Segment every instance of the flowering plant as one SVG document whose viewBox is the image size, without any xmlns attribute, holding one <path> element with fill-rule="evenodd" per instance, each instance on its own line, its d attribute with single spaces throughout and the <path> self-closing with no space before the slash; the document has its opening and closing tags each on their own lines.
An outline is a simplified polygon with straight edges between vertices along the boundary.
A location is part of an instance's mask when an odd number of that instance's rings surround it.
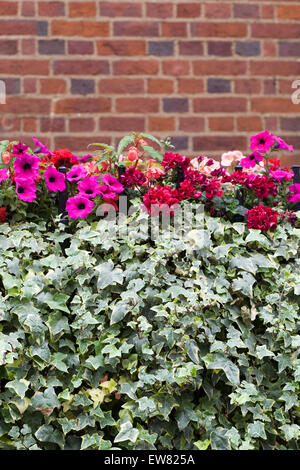
<svg viewBox="0 0 300 470">
<path fill-rule="evenodd" d="M 104 144 L 90 144 L 101 149 L 94 156 L 89 154 L 79 158 L 67 149 L 50 150 L 34 137 L 33 140 L 37 147 L 35 152 L 21 142 L 12 142 L 4 141 L 0 143 L 0 194 L 1 220 L 21 218 L 31 205 L 30 212 L 39 217 L 52 218 L 57 194 L 67 192 L 66 212 L 70 219 L 93 217 L 99 204 L 108 204 L 117 211 L 119 195 L 123 194 L 132 199 L 138 197 L 142 208 L 150 214 L 156 216 L 163 210 L 173 216 L 178 205 L 194 201 L 203 204 L 207 212 L 211 215 L 234 221 L 239 217 L 247 217 L 248 227 L 264 230 L 271 230 L 284 221 L 295 224 L 297 217 L 292 213 L 296 203 L 300 201 L 300 184 L 292 181 L 294 174 L 290 169 L 280 169 L 280 161 L 272 155 L 278 148 L 293 152 L 293 148 L 278 137 L 265 130 L 250 138 L 251 153 L 247 156 L 238 151 L 224 153 L 219 161 L 200 155 L 192 159 L 174 152 L 169 140 L 159 141 L 151 135 L 134 133 L 123 138 L 116 149 Z"/>
</svg>

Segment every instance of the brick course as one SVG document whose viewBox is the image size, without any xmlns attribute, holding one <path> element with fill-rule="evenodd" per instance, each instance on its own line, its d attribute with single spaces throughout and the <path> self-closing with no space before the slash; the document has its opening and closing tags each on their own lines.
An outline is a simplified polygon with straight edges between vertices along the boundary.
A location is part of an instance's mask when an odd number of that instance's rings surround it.
<svg viewBox="0 0 300 470">
<path fill-rule="evenodd" d="M 0 78 L 6 82 L 7 104 L 1 105 L 0 138 L 22 138 L 29 144 L 32 133 L 53 147 L 68 147 L 75 153 L 86 153 L 88 143 L 99 141 L 115 145 L 124 134 L 133 130 L 151 132 L 160 138 L 170 136 L 178 150 L 188 155 L 204 154 L 219 157 L 222 152 L 237 149 L 246 152 L 249 148 L 249 138 L 253 133 L 266 129 L 279 135 L 296 146 L 294 154 L 282 153 L 284 164 L 300 163 L 300 106 L 292 103 L 293 81 L 300 80 L 300 7 L 297 0 L 173 0 L 133 0 L 54 0 L 0 0 Z"/>
</svg>

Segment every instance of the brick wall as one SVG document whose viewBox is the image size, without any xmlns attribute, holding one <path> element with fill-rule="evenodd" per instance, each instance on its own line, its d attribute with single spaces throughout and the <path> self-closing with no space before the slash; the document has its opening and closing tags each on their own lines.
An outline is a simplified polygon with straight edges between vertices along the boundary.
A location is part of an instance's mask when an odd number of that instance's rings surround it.
<svg viewBox="0 0 300 470">
<path fill-rule="evenodd" d="M 177 150 L 188 155 L 200 153 L 215 156 L 225 151 L 236 149 L 246 151 L 250 134 L 267 129 L 286 139 L 297 150 L 292 157 L 284 154 L 284 164 L 300 163 L 300 106 L 291 102 L 292 82 L 300 77 L 300 6 L 298 0 L 202 1 L 115 1 L 73 1 L 69 0 L 47 1 L 0 1 L 0 78 L 7 82 L 7 103 L 0 105 L 0 138 L 21 138 L 28 142 L 31 135 L 36 135 L 54 148 L 68 147 L 75 152 L 84 152 L 88 143 L 100 141 L 114 143 L 123 135 L 133 130 L 150 132 L 160 137 L 171 136 Z"/>
</svg>

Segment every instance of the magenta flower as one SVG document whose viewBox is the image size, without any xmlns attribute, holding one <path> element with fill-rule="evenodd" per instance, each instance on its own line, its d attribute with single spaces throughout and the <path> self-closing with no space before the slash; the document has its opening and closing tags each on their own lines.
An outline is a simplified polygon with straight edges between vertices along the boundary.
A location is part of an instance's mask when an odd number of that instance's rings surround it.
<svg viewBox="0 0 300 470">
<path fill-rule="evenodd" d="M 100 185 L 98 181 L 97 182 L 98 176 L 92 176 L 90 177 L 86 177 L 81 181 L 78 183 L 78 187 L 80 195 L 85 197 L 88 198 L 93 198 L 100 194 Z"/>
<path fill-rule="evenodd" d="M 16 187 L 16 191 L 19 199 L 23 201 L 29 202 L 33 202 L 36 198 L 36 186 L 33 179 L 27 178 L 15 178 Z"/>
<path fill-rule="evenodd" d="M 100 189 L 100 193 L 103 199 L 116 199 L 117 197 L 116 193 L 112 191 L 111 190 L 108 185 L 101 185 L 99 189 Z"/>
<path fill-rule="evenodd" d="M 294 150 L 292 145 L 288 145 L 284 140 L 279 137 L 274 136 L 274 138 L 276 142 L 275 149 L 286 149 L 290 151 L 291 152 L 295 151 Z"/>
<path fill-rule="evenodd" d="M 93 156 L 91 155 L 86 155 L 82 157 L 77 157 L 78 162 L 80 162 L 84 163 L 91 159 L 93 159 Z"/>
<path fill-rule="evenodd" d="M 247 157 L 241 159 L 240 164 L 242 167 L 250 169 L 249 168 L 255 167 L 255 165 L 259 162 L 263 160 L 262 154 L 261 156 L 260 153 L 256 151 L 255 150 L 252 154 Z"/>
<path fill-rule="evenodd" d="M 68 172 L 67 177 L 68 181 L 73 182 L 77 182 L 86 177 L 87 175 L 87 170 L 81 165 L 75 165 L 77 166 L 73 166 L 71 170 Z"/>
<path fill-rule="evenodd" d="M 108 174 L 107 174 L 102 177 L 101 182 L 105 184 L 112 192 L 118 193 L 122 193 L 124 190 L 124 188 L 122 184 L 120 184 L 118 180 L 114 177 Z"/>
<path fill-rule="evenodd" d="M 60 191 L 60 192 L 66 189 L 65 179 L 65 175 L 62 173 L 56 170 L 56 168 L 49 166 L 46 170 L 43 176 L 44 176 L 48 190 L 51 191 L 55 192 Z"/>
<path fill-rule="evenodd" d="M 12 152 L 12 154 L 16 157 L 20 155 L 22 155 L 28 150 L 28 146 L 26 145 L 21 142 L 17 143 L 19 144 L 14 145 Z"/>
<path fill-rule="evenodd" d="M 25 154 L 21 154 L 23 155 L 18 156 L 14 163 L 14 167 L 16 174 L 17 178 L 28 178 L 33 179 L 38 175 L 39 169 L 39 164 L 40 162 L 38 157 L 34 155 Z"/>
<path fill-rule="evenodd" d="M 35 153 L 49 154 L 54 155 L 46 146 L 35 137 L 32 138 L 37 147 L 35 151 Z"/>
<path fill-rule="evenodd" d="M 292 185 L 289 187 L 289 191 L 293 194 L 288 195 L 287 198 L 288 201 L 294 203 L 300 202 L 300 184 L 298 183 Z"/>
<path fill-rule="evenodd" d="M 287 171 L 279 169 L 272 171 L 270 171 L 270 176 L 278 181 L 281 181 L 285 179 L 288 180 L 293 178 L 294 174 L 292 171 Z"/>
<path fill-rule="evenodd" d="M 265 132 L 261 132 L 250 138 L 250 146 L 252 150 L 257 151 L 261 153 L 266 153 L 271 148 L 274 143 L 274 135 L 269 133 L 268 131 L 263 131 Z"/>
<path fill-rule="evenodd" d="M 67 202 L 66 209 L 70 218 L 75 219 L 79 217 L 84 218 L 90 214 L 93 208 L 94 204 L 94 202 L 80 194 L 79 195 L 69 198 Z"/>
<path fill-rule="evenodd" d="M 8 179 L 8 175 L 7 170 L 6 168 L 2 169 L 0 171 L 0 183 L 1 185 L 2 181 L 6 181 Z"/>
</svg>

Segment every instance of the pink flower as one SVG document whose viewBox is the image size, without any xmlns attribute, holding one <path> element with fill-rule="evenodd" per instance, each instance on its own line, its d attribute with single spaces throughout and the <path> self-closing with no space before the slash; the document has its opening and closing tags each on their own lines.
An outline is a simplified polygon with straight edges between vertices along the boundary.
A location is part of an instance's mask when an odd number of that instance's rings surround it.
<svg viewBox="0 0 300 470">
<path fill-rule="evenodd" d="M 44 176 L 48 190 L 54 192 L 61 191 L 65 190 L 66 186 L 65 181 L 65 175 L 62 173 L 56 170 L 56 168 L 49 166 L 46 170 L 43 176 Z"/>
<path fill-rule="evenodd" d="M 35 151 L 36 153 L 40 153 L 54 155 L 46 146 L 35 137 L 32 138 L 37 147 L 37 149 Z"/>
<path fill-rule="evenodd" d="M 101 194 L 101 187 L 98 181 L 97 182 L 98 176 L 92 176 L 90 177 L 86 177 L 81 181 L 78 183 L 78 187 L 80 195 L 85 197 L 88 198 L 94 198 L 98 195 Z"/>
<path fill-rule="evenodd" d="M 4 168 L 0 170 L 0 183 L 2 183 L 2 181 L 6 181 L 8 179 L 8 175 L 7 170 L 8 169 Z"/>
<path fill-rule="evenodd" d="M 28 178 L 33 179 L 38 175 L 39 169 L 39 165 L 40 161 L 38 157 L 34 155 L 25 154 L 21 154 L 21 155 L 17 157 L 14 163 L 14 168 L 16 173 L 16 177 L 21 178 Z"/>
<path fill-rule="evenodd" d="M 290 151 L 291 152 L 295 151 L 294 150 L 292 145 L 288 145 L 284 140 L 279 137 L 274 136 L 274 138 L 276 142 L 275 149 L 286 149 Z"/>
<path fill-rule="evenodd" d="M 150 178 L 157 179 L 165 175 L 165 171 L 161 168 L 158 166 L 154 166 L 148 167 L 146 171 L 146 175 L 150 180 Z"/>
<path fill-rule="evenodd" d="M 295 203 L 300 202 L 300 185 L 299 183 L 295 183 L 289 187 L 289 191 L 293 194 L 287 196 L 287 200 L 290 202 Z"/>
<path fill-rule="evenodd" d="M 221 158 L 221 162 L 222 166 L 230 166 L 237 163 L 244 157 L 242 153 L 241 152 L 236 150 L 236 151 L 227 152 L 222 154 Z"/>
<path fill-rule="evenodd" d="M 245 168 L 251 168 L 255 167 L 257 163 L 263 160 L 262 154 L 261 156 L 260 153 L 256 151 L 255 150 L 252 154 L 247 157 L 243 158 L 240 162 L 240 165 Z"/>
<path fill-rule="evenodd" d="M 73 166 L 71 170 L 67 173 L 67 177 L 68 181 L 72 182 L 75 181 L 75 182 L 79 181 L 83 178 L 87 176 L 87 170 L 81 165 L 75 165 L 77 166 Z"/>
<path fill-rule="evenodd" d="M 285 179 L 288 180 L 293 178 L 294 174 L 292 171 L 286 171 L 279 169 L 278 169 L 274 171 L 270 171 L 270 176 L 275 179 L 279 181 L 281 181 Z"/>
<path fill-rule="evenodd" d="M 274 143 L 274 135 L 269 133 L 268 131 L 263 131 L 265 132 L 261 132 L 250 138 L 250 146 L 252 150 L 257 151 L 261 153 L 266 153 L 271 148 Z"/>
<path fill-rule="evenodd" d="M 103 199 L 116 199 L 117 197 L 116 193 L 112 192 L 108 185 L 101 185 L 99 188 L 100 193 Z"/>
<path fill-rule="evenodd" d="M 21 142 L 17 143 L 19 144 L 14 145 L 12 152 L 12 154 L 16 157 L 20 155 L 22 155 L 28 150 L 28 146 L 26 145 Z"/>
<path fill-rule="evenodd" d="M 117 193 L 122 193 L 124 190 L 124 188 L 122 184 L 120 184 L 118 180 L 114 177 L 108 174 L 107 174 L 102 177 L 101 182 L 108 186 L 111 191 Z"/>
<path fill-rule="evenodd" d="M 66 209 L 70 218 L 73 219 L 79 218 L 84 218 L 88 216 L 91 212 L 93 208 L 94 204 L 94 202 L 87 198 L 82 195 L 79 194 L 79 195 L 69 198 L 66 205 Z"/>
<path fill-rule="evenodd" d="M 16 191 L 19 199 L 23 201 L 29 202 L 33 202 L 36 198 L 36 187 L 33 179 L 27 178 L 15 178 L 16 187 Z"/>
</svg>

